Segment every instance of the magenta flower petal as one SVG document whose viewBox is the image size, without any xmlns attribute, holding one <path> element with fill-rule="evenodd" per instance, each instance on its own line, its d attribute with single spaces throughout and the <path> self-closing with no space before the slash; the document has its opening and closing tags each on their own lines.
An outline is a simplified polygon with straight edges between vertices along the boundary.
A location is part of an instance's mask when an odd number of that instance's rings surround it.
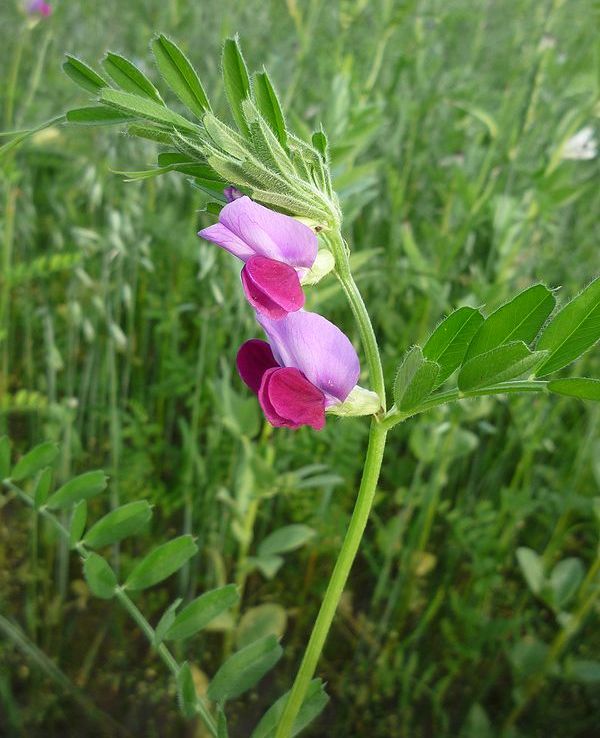
<svg viewBox="0 0 600 738">
<path fill-rule="evenodd" d="M 243 195 L 236 187 L 232 186 L 228 186 L 223 190 L 223 194 L 228 203 L 232 202 L 237 199 L 241 198 Z"/>
<path fill-rule="evenodd" d="M 268 421 L 276 427 L 284 427 L 297 428 L 303 425 L 308 425 L 317 430 L 323 429 L 325 422 L 325 398 L 322 392 L 304 377 L 297 369 L 291 368 L 268 369 L 264 374 L 259 392 L 259 401 Z"/>
<path fill-rule="evenodd" d="M 275 360 L 282 366 L 296 368 L 325 395 L 327 407 L 344 401 L 358 381 L 360 370 L 359 360 L 356 352 L 350 341 L 340 329 L 319 314 L 302 311 L 290 313 L 280 320 L 274 320 L 257 313 L 257 319 L 267 334 Z"/>
<path fill-rule="evenodd" d="M 290 312 L 298 311 L 304 304 L 305 298 L 295 269 L 287 264 L 261 256 L 253 256 L 246 262 L 241 274 L 242 282 L 246 296 L 250 304 L 262 313 L 273 319 L 280 319 Z"/>
<path fill-rule="evenodd" d="M 297 267 L 310 269 L 315 260 L 318 248 L 317 238 L 310 228 L 290 217 L 273 211 L 254 202 L 246 195 L 226 205 L 222 210 L 219 217 L 220 224 L 251 249 L 254 254 L 265 256 Z"/>
<path fill-rule="evenodd" d="M 279 367 L 267 342 L 257 339 L 252 339 L 244 343 L 239 349 L 236 362 L 239 375 L 247 386 L 256 394 L 258 394 L 263 376 L 267 370 Z"/>
<path fill-rule="evenodd" d="M 199 236 L 220 246 L 244 262 L 254 255 L 254 251 L 242 240 L 220 223 L 217 223 L 198 232 Z"/>
</svg>

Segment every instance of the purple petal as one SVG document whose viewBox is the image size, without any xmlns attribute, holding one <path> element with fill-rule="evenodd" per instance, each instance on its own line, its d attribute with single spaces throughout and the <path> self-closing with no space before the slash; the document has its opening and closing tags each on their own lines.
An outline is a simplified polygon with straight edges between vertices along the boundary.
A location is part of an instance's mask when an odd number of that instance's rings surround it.
<svg viewBox="0 0 600 738">
<path fill-rule="evenodd" d="M 244 343 L 240 348 L 238 352 L 236 362 L 239 375 L 246 385 L 256 394 L 258 394 L 263 376 L 267 370 L 279 367 L 273 356 L 270 346 L 267 342 L 257 339 L 252 339 Z"/>
<path fill-rule="evenodd" d="M 317 238 L 310 228 L 287 215 L 280 214 L 254 202 L 246 195 L 224 206 L 219 217 L 220 223 L 256 254 L 287 263 L 295 267 L 310 268 L 316 258 L 318 245 Z"/>
<path fill-rule="evenodd" d="M 343 402 L 357 383 L 360 371 L 359 359 L 355 350 L 350 341 L 338 327 L 318 314 L 300 310 L 289 314 L 280 320 L 274 320 L 257 313 L 257 319 L 267 334 L 275 360 L 282 366 L 296 368 L 313 384 L 325 394 L 327 406 Z"/>
<path fill-rule="evenodd" d="M 230 203 L 237 199 L 241 198 L 243 195 L 237 188 L 233 186 L 228 186 L 223 190 L 223 194 L 228 203 Z"/>
<path fill-rule="evenodd" d="M 320 431 L 325 425 L 325 398 L 322 392 L 307 380 L 296 368 L 278 368 L 268 370 L 264 374 L 259 393 L 259 401 L 268 421 L 276 427 L 298 428 L 303 425 L 308 425 Z"/>
<path fill-rule="evenodd" d="M 249 302 L 255 309 L 273 319 L 280 319 L 288 313 L 299 310 L 304 304 L 304 295 L 295 269 L 287 264 L 261 256 L 254 256 L 249 259 L 242 270 L 241 277 L 245 293 Z"/>
<path fill-rule="evenodd" d="M 245 243 L 233 233 L 220 223 L 217 223 L 198 232 L 198 236 L 214 243 L 218 245 L 245 262 L 249 258 L 254 255 L 254 251 Z"/>
</svg>

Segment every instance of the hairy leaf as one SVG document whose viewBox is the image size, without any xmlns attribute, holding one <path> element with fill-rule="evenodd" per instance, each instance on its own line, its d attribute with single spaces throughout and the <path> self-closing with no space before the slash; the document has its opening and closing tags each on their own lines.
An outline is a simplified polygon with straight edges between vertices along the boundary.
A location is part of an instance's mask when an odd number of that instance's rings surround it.
<svg viewBox="0 0 600 738">
<path fill-rule="evenodd" d="M 14 481 L 19 481 L 32 476 L 45 467 L 51 465 L 58 454 L 59 448 L 57 444 L 53 442 L 45 442 L 35 447 L 21 458 L 14 467 L 10 476 Z"/>
<path fill-rule="evenodd" d="M 428 339 L 423 348 L 423 356 L 427 359 L 435 362 L 441 367 L 437 379 L 438 386 L 444 382 L 462 363 L 472 338 L 484 320 L 480 312 L 472 307 L 461 307 L 452 313 L 440 323 Z"/>
<path fill-rule="evenodd" d="M 598 379 L 573 377 L 554 380 L 549 381 L 547 387 L 549 391 L 559 394 L 586 400 L 600 401 L 600 380 Z"/>
<path fill-rule="evenodd" d="M 430 394 L 434 387 L 441 367 L 435 362 L 425 359 L 420 346 L 414 346 L 406 355 L 398 370 L 394 384 L 394 400 L 398 409 L 403 410 L 409 410 L 415 407 Z"/>
<path fill-rule="evenodd" d="M 536 376 L 545 376 L 569 364 L 580 356 L 600 339 L 600 278 L 599 277 L 557 313 L 542 333 L 536 347 L 539 350 L 545 350 L 549 352 L 546 359 L 536 372 Z"/>
<path fill-rule="evenodd" d="M 466 361 L 504 344 L 515 341 L 531 342 L 536 336 L 544 323 L 554 308 L 556 302 L 553 293 L 541 283 L 530 287 L 502 306 L 487 317 L 474 336 L 469 346 L 465 357 Z"/>
<path fill-rule="evenodd" d="M 222 59 L 222 66 L 225 90 L 232 114 L 240 132 L 245 136 L 249 137 L 249 129 L 243 113 L 242 102 L 250 97 L 250 83 L 247 68 L 240 49 L 237 38 L 228 38 L 224 43 Z"/>
<path fill-rule="evenodd" d="M 532 371 L 544 358 L 545 352 L 531 352 L 527 346 L 522 341 L 516 341 L 498 347 L 476 357 L 465 363 L 458 376 L 458 386 L 460 390 L 465 391 L 486 387 L 502 382 L 517 378 L 528 372 Z"/>
<path fill-rule="evenodd" d="M 194 113 L 198 118 L 202 118 L 203 114 L 211 109 L 209 102 L 201 82 L 191 63 L 183 52 L 170 40 L 165 36 L 161 34 L 152 41 L 152 50 L 159 70 L 164 80 L 182 103 Z"/>
<path fill-rule="evenodd" d="M 165 638 L 172 640 L 180 640 L 188 638 L 201 630 L 219 615 L 231 607 L 238 601 L 239 597 L 236 585 L 230 584 L 204 593 L 190 603 L 175 617 L 173 622 L 166 631 Z"/>
</svg>

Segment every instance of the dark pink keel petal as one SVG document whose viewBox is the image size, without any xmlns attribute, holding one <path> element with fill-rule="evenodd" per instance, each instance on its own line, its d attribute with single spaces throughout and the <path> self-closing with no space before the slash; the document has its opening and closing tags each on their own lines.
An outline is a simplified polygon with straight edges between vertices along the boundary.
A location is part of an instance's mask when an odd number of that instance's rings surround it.
<svg viewBox="0 0 600 738">
<path fill-rule="evenodd" d="M 246 385 L 256 394 L 258 394 L 262 379 L 265 372 L 270 369 L 279 367 L 267 342 L 257 339 L 253 339 L 245 342 L 240 348 L 238 352 L 236 362 L 239 375 Z"/>
<path fill-rule="evenodd" d="M 248 300 L 255 309 L 271 318 L 276 320 L 282 318 L 289 313 L 297 311 L 304 305 L 305 297 L 297 274 L 294 268 L 285 263 L 262 256 L 253 256 L 247 260 L 241 274 L 242 283 Z"/>
<path fill-rule="evenodd" d="M 298 428 L 303 425 L 308 425 L 316 430 L 321 430 L 325 424 L 325 397 L 322 392 L 305 378 L 297 369 L 289 368 L 268 369 L 264 374 L 258 395 L 260 404 L 269 422 L 276 427 Z"/>
</svg>

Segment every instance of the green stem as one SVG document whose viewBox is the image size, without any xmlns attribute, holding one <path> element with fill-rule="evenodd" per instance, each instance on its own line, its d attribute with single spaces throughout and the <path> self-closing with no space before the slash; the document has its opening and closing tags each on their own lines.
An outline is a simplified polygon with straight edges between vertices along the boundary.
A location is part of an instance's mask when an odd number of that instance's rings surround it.
<svg viewBox="0 0 600 738">
<path fill-rule="evenodd" d="M 135 604 L 121 587 L 116 587 L 115 596 L 144 634 L 176 679 L 181 667 L 164 643 L 155 647 L 155 631 Z M 51 523 L 65 541 L 70 542 L 70 533 L 57 518 L 43 506 L 36 509 L 33 499 L 8 479 L 2 481 L 4 486 L 11 490 L 22 501 Z M 196 709 L 212 735 L 217 737 L 217 727 L 215 722 L 201 698 L 197 694 Z M 81 559 L 85 560 L 89 555 L 89 551 L 81 542 L 74 547 Z"/>
<path fill-rule="evenodd" d="M 359 548 L 369 516 L 377 486 L 384 452 L 387 430 L 376 416 L 372 419 L 368 445 L 359 492 L 348 528 L 299 669 L 276 731 L 275 738 L 290 738 L 294 722 L 302 705 L 314 674 L 348 577 Z M 367 309 L 351 274 L 347 247 L 340 232 L 336 231 L 330 238 L 336 264 L 335 271 L 348 300 L 358 325 L 372 385 L 380 399 L 382 412 L 385 412 L 386 403 L 383 371 L 377 341 Z"/>
<path fill-rule="evenodd" d="M 313 676 L 337 608 L 360 544 L 368 519 L 377 486 L 384 451 L 387 432 L 377 420 L 373 418 L 362 480 L 353 514 L 307 647 L 276 733 L 275 738 L 289 738 L 296 717 L 303 703 L 308 687 Z"/>
<path fill-rule="evenodd" d="M 355 318 L 357 322 L 373 389 L 380 398 L 382 408 L 385 413 L 386 406 L 384 376 L 376 338 L 369 315 L 361 295 L 351 273 L 345 244 L 339 235 L 335 240 L 334 251 L 336 258 L 336 266 L 335 271 L 348 300 Z"/>
</svg>

